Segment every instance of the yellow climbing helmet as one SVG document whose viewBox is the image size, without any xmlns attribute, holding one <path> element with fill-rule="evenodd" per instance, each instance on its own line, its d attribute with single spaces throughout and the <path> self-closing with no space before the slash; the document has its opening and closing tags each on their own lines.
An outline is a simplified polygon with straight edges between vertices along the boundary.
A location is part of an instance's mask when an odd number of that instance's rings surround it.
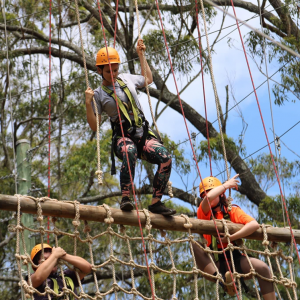
<svg viewBox="0 0 300 300">
<path fill-rule="evenodd" d="M 207 191 L 212 189 L 218 186 L 222 185 L 221 181 L 218 179 L 214 177 L 207 177 L 201 182 L 200 183 L 199 187 L 200 193 L 200 197 L 205 190 Z"/>
<path fill-rule="evenodd" d="M 120 64 L 120 58 L 118 53 L 116 49 L 109 47 L 108 46 L 106 51 L 106 47 L 103 47 L 105 48 L 101 48 L 97 53 L 96 60 L 96 66 L 105 65 L 109 64 L 110 61 L 111 64 L 116 63 Z M 108 56 L 107 54 L 108 51 Z M 108 59 L 109 57 L 109 60 Z"/>
<path fill-rule="evenodd" d="M 31 252 L 31 260 L 33 260 L 37 253 L 42 250 L 42 244 L 36 244 L 38 245 L 34 246 Z M 44 249 L 51 249 L 53 248 L 49 245 L 44 243 L 43 246 Z"/>
</svg>

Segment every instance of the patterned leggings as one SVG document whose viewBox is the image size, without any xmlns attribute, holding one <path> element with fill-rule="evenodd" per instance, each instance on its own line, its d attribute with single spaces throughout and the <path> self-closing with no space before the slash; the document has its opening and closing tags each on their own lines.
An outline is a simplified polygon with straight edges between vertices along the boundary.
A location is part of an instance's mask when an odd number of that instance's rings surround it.
<svg viewBox="0 0 300 300">
<path fill-rule="evenodd" d="M 147 138 L 144 146 L 142 152 L 141 158 L 153 164 L 157 164 L 158 168 L 154 178 L 153 185 L 153 198 L 160 199 L 162 198 L 163 192 L 165 189 L 170 176 L 172 163 L 171 155 L 170 155 L 165 147 L 154 138 Z M 119 138 L 115 144 L 115 152 L 117 157 L 122 160 L 122 164 L 120 172 L 120 183 L 121 187 L 122 197 L 130 195 L 131 183 L 127 159 L 126 155 L 125 148 L 127 149 L 130 168 L 133 179 L 135 174 L 135 166 L 138 154 L 137 147 L 131 139 L 125 136 L 125 146 L 124 148 L 124 143 L 123 138 Z"/>
</svg>

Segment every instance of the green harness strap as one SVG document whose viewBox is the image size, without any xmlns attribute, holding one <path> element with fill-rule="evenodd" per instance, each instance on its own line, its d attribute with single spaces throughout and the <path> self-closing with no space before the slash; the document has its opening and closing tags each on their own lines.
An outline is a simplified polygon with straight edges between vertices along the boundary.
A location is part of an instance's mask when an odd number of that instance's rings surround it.
<svg viewBox="0 0 300 300">
<path fill-rule="evenodd" d="M 65 277 L 65 280 L 68 288 L 72 290 L 74 293 L 74 288 L 75 286 L 73 280 L 69 277 Z M 59 286 L 57 280 L 54 278 L 49 278 L 52 280 L 53 284 L 53 291 L 57 294 L 59 294 Z M 73 295 L 69 295 L 69 299 L 72 300 L 74 300 L 74 296 Z M 62 299 L 60 298 L 53 298 L 56 299 Z"/>
<path fill-rule="evenodd" d="M 135 126 L 140 128 L 142 125 L 143 121 L 141 117 L 139 117 L 139 110 L 133 97 L 128 87 L 127 86 L 121 79 L 117 78 L 116 80 L 127 96 L 129 100 L 130 104 L 130 108 L 132 111 L 134 118 Z M 116 98 L 113 90 L 110 90 L 107 86 L 101 85 L 103 91 L 104 91 L 112 97 L 117 100 L 119 107 L 125 118 L 126 118 L 130 125 L 130 127 L 132 126 L 132 122 L 130 118 L 128 113 L 129 107 L 126 108 L 124 104 L 116 94 Z"/>
</svg>

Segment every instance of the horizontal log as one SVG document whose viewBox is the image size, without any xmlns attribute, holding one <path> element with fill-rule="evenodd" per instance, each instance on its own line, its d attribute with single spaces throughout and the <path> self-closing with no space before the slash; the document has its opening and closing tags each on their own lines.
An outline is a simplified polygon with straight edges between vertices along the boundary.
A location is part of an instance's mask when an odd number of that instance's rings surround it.
<svg viewBox="0 0 300 300">
<path fill-rule="evenodd" d="M 42 210 L 44 216 L 52 216 L 66 218 L 75 218 L 75 207 L 73 204 L 62 201 L 54 201 L 48 200 L 41 203 Z M 174 231 L 188 232 L 184 225 L 186 223 L 185 218 L 180 216 L 166 217 L 156 214 L 150 213 L 151 223 L 153 228 Z M 85 205 L 79 204 L 80 220 L 94 221 L 103 223 L 105 218 L 107 218 L 107 214 L 104 207 Z M 111 208 L 111 216 L 114 220 L 115 224 L 134 226 L 138 227 L 139 225 L 136 211 L 124 212 L 115 208 Z M 192 225 L 191 231 L 194 233 L 216 235 L 216 231 L 215 226 L 212 220 L 200 220 L 190 218 L 189 220 Z M 270 227 L 267 227 L 268 240 L 278 242 L 291 242 L 291 233 L 289 228 Z M 17 197 L 15 196 L 4 195 L 0 194 L 0 210 L 13 211 L 17 211 Z M 37 214 L 37 209 L 36 202 L 31 198 L 24 196 L 20 196 L 21 211 L 24 213 Z M 247 237 L 246 239 L 263 240 L 263 233 L 261 228 L 256 231 Z M 241 229 L 243 225 L 230 222 L 227 225 L 231 235 Z M 300 244 L 300 230 L 292 230 L 297 244 Z M 143 212 L 139 213 L 142 226 L 145 227 L 146 221 L 146 217 Z M 216 222 L 219 233 L 224 231 L 221 221 Z"/>
</svg>

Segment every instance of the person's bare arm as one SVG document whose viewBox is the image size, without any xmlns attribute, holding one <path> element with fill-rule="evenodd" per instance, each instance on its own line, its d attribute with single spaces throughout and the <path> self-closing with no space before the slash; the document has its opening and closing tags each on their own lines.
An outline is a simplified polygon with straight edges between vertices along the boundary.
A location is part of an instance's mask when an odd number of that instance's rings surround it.
<svg viewBox="0 0 300 300">
<path fill-rule="evenodd" d="M 235 233 L 231 235 L 230 236 L 229 238 L 231 242 L 236 240 L 239 239 L 246 237 L 256 231 L 260 226 L 256 220 L 253 220 L 248 223 L 244 225 L 245 226 Z M 227 242 L 228 242 L 227 238 L 224 237 L 220 240 L 222 240 L 222 243 Z M 223 235 L 222 233 L 221 235 Z"/>
<path fill-rule="evenodd" d="M 140 60 L 141 68 L 141 75 L 144 76 L 145 76 L 145 63 L 146 65 L 146 69 L 147 81 L 148 85 L 152 83 L 153 81 L 152 71 L 151 70 L 146 60 L 146 59 L 143 58 L 143 52 L 145 52 L 146 48 L 146 47 L 144 44 L 142 39 L 139 39 L 137 43 L 137 45 L 136 50 Z M 146 86 L 146 83 L 145 84 Z"/>
<path fill-rule="evenodd" d="M 37 269 L 34 274 L 31 275 L 32 286 L 35 288 L 39 287 L 48 277 L 51 273 L 51 272 L 56 265 L 57 264 L 57 260 L 66 254 L 66 252 L 60 247 L 57 248 L 53 247 L 52 252 L 48 259 L 47 259 L 42 263 L 40 265 Z"/>
<path fill-rule="evenodd" d="M 240 174 L 236 174 L 233 178 L 230 179 L 220 186 L 216 187 L 209 191 L 203 200 L 202 207 L 204 214 L 206 214 L 209 212 L 210 208 L 208 201 L 211 203 L 214 199 L 224 193 L 227 189 L 232 188 L 236 188 L 234 189 L 238 190 L 238 186 L 236 185 L 240 182 L 236 179 L 239 175 Z"/>
<path fill-rule="evenodd" d="M 81 281 L 87 274 L 91 273 L 92 269 L 92 267 L 90 263 L 84 259 L 78 256 L 71 255 L 69 254 L 65 254 L 61 259 L 71 264 L 75 267 L 80 270 L 78 273 Z"/>
<path fill-rule="evenodd" d="M 96 117 L 92 108 L 92 103 L 94 95 L 94 91 L 90 88 L 89 88 L 85 91 L 86 103 L 86 114 L 88 123 L 90 127 L 93 131 L 96 131 L 97 129 L 97 122 Z M 101 121 L 101 115 L 99 115 L 99 125 Z"/>
</svg>

